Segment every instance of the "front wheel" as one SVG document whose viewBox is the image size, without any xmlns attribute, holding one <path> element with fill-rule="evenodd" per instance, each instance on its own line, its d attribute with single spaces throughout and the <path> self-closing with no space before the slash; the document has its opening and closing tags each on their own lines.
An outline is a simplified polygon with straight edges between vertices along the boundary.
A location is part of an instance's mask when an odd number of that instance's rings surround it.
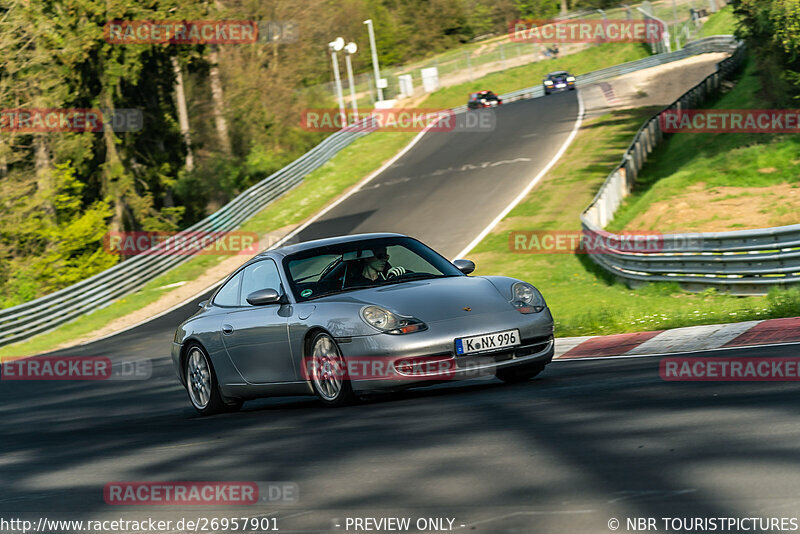
<svg viewBox="0 0 800 534">
<path fill-rule="evenodd" d="M 517 383 L 527 381 L 541 373 L 545 369 L 545 364 L 537 364 L 520 368 L 499 369 L 496 374 L 497 377 L 504 382 L 509 383 Z"/>
<path fill-rule="evenodd" d="M 314 391 L 324 405 L 331 407 L 337 407 L 349 404 L 356 400 L 346 369 L 346 363 L 334 339 L 328 333 L 320 332 L 314 336 L 310 344 L 310 354 L 312 362 L 311 371 L 311 381 Z"/>
</svg>

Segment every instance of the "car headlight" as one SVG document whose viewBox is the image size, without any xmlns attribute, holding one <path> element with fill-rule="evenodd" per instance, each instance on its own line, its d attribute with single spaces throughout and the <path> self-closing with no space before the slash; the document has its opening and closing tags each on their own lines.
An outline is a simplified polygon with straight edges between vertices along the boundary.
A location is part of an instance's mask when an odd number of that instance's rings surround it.
<svg viewBox="0 0 800 534">
<path fill-rule="evenodd" d="M 553 85 L 553 81 L 549 80 L 547 80 L 543 82 L 545 83 L 543 84 L 548 85 Z"/>
<path fill-rule="evenodd" d="M 362 308 L 360 314 L 362 319 L 371 326 L 382 332 L 392 334 L 405 334 L 419 331 L 426 330 L 427 326 L 416 318 L 400 316 L 380 306 L 370 305 Z"/>
<path fill-rule="evenodd" d="M 568 82 L 575 82 L 575 77 L 569 76 L 571 77 L 567 77 L 566 80 Z"/>
<path fill-rule="evenodd" d="M 546 308 L 546 303 L 540 292 L 533 286 L 524 282 L 516 282 L 512 287 L 512 305 L 521 313 L 533 313 L 540 312 Z"/>
</svg>

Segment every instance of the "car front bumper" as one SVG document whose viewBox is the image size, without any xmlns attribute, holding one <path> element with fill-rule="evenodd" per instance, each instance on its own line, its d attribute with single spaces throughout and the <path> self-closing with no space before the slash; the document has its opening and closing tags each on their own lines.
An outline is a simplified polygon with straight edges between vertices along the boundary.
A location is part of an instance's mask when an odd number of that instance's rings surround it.
<svg viewBox="0 0 800 534">
<path fill-rule="evenodd" d="M 553 320 L 548 308 L 538 313 L 522 314 L 515 310 L 499 314 L 486 314 L 431 323 L 426 331 L 402 335 L 383 334 L 337 339 L 341 351 L 350 369 L 349 378 L 354 391 L 393 390 L 453 380 L 461 380 L 495 374 L 498 369 L 544 365 L 552 360 L 554 350 L 553 335 Z M 522 343 L 517 346 L 456 356 L 454 339 L 503 331 L 518 329 Z"/>
</svg>

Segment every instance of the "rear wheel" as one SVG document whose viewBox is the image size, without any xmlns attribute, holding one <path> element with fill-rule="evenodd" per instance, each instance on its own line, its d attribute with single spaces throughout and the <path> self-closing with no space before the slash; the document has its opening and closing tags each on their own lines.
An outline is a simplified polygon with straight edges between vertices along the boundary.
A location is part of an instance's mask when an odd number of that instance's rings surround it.
<svg viewBox="0 0 800 534">
<path fill-rule="evenodd" d="M 235 401 L 231 406 L 233 411 L 224 401 L 219 390 L 219 386 L 210 359 L 203 348 L 197 344 L 193 344 L 188 348 L 184 368 L 186 380 L 186 386 L 192 406 L 202 415 L 210 415 L 228 410 L 233 412 L 242 406 L 240 400 L 237 408 Z"/>
<path fill-rule="evenodd" d="M 509 383 L 517 383 L 527 381 L 541 373 L 545 369 L 545 364 L 537 364 L 520 368 L 503 369 L 499 369 L 496 374 L 497 377 L 504 382 Z"/>
<path fill-rule="evenodd" d="M 320 332 L 313 337 L 310 344 L 310 356 L 312 361 L 311 372 L 311 383 L 316 394 L 326 406 L 335 407 L 342 406 L 352 403 L 355 398 L 346 370 L 346 363 L 334 339 L 328 333 Z"/>
</svg>

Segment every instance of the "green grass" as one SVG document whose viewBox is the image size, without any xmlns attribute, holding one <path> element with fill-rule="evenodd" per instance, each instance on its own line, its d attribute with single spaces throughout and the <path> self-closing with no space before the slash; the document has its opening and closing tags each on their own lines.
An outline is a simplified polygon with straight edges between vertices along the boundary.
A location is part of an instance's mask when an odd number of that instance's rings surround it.
<svg viewBox="0 0 800 534">
<path fill-rule="evenodd" d="M 416 133 L 378 132 L 357 140 L 307 177 L 301 184 L 285 194 L 246 222 L 239 230 L 255 232 L 262 236 L 291 224 L 298 224 L 318 211 L 348 188 L 352 186 L 402 149 Z M 195 279 L 227 257 L 206 255 L 195 257 L 178 267 L 158 277 L 136 292 L 114 301 L 111 305 L 79 318 L 54 330 L 34 337 L 28 340 L 0 348 L 0 358 L 20 356 L 45 352 L 63 343 L 90 334 L 114 320 L 134 312 L 155 301 L 168 291 L 163 286 L 187 280 Z"/>
<path fill-rule="evenodd" d="M 424 108 L 448 108 L 466 104 L 468 94 L 480 90 L 488 89 L 500 94 L 540 84 L 547 73 L 556 70 L 567 70 L 576 75 L 582 74 L 603 68 L 647 57 L 651 54 L 647 45 L 633 43 L 607 43 L 553 60 L 539 61 L 487 75 L 475 81 L 444 88 L 432 93 L 420 106 Z"/>
<path fill-rule="evenodd" d="M 732 6 L 727 6 L 711 15 L 703 26 L 701 33 L 703 37 L 707 37 L 715 35 L 732 35 L 736 27 L 736 19 L 734 15 Z"/>
<path fill-rule="evenodd" d="M 646 212 L 655 202 L 684 193 L 688 188 L 697 184 L 705 184 L 705 190 L 726 186 L 753 188 L 750 196 L 764 193 L 758 188 L 787 183 L 800 185 L 800 140 L 797 135 L 787 134 L 730 133 L 679 133 L 671 136 L 653 152 L 638 178 L 637 185 L 632 195 L 627 198 L 607 228 L 612 231 L 623 230 L 637 216 Z M 708 107 L 715 109 L 761 109 L 768 106 L 761 99 L 761 84 L 756 73 L 756 65 L 751 60 L 746 67 L 740 80 L 733 89 Z M 775 168 L 773 173 L 758 172 L 766 168 Z M 685 230 L 695 230 L 688 226 Z"/>
<path fill-rule="evenodd" d="M 598 268 L 584 255 L 562 254 L 536 254 L 513 252 L 509 247 L 509 232 L 514 231 L 545 230 L 580 231 L 579 214 L 589 202 L 614 165 L 618 163 L 624 150 L 645 118 L 653 114 L 654 108 L 613 112 L 586 123 L 558 165 L 478 246 L 469 256 L 477 262 L 477 275 L 496 274 L 521 278 L 536 284 L 543 292 L 556 320 L 556 336 L 592 335 L 654 330 L 694 325 L 711 324 L 796 315 L 800 315 L 800 290 L 774 291 L 768 296 L 734 297 L 711 290 L 694 294 L 683 292 L 677 284 L 656 283 L 634 290 L 614 280 Z"/>
</svg>

